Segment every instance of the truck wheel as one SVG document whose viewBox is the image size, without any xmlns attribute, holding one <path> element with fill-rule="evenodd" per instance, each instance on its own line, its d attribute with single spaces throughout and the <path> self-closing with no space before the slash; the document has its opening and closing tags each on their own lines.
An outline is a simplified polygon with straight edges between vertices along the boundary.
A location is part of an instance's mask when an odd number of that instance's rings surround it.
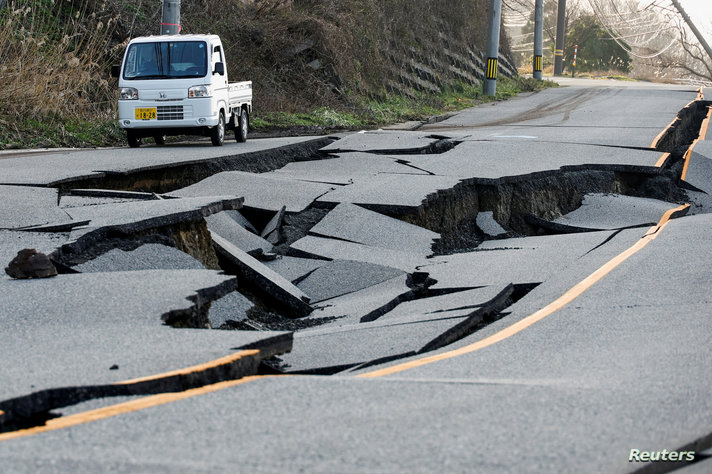
<svg viewBox="0 0 712 474">
<path fill-rule="evenodd" d="M 133 131 L 129 130 L 127 130 L 127 137 L 128 145 L 132 148 L 136 148 L 140 147 L 141 143 L 141 138 L 136 135 Z"/>
<path fill-rule="evenodd" d="M 160 146 L 165 145 L 166 141 L 166 135 L 158 135 L 153 137 L 156 144 Z"/>
<path fill-rule="evenodd" d="M 225 117 L 223 112 L 220 112 L 218 124 L 211 130 L 211 141 L 214 146 L 222 146 L 224 142 L 225 130 Z"/>
<path fill-rule="evenodd" d="M 241 109 L 240 114 L 238 118 L 238 123 L 235 129 L 235 137 L 236 141 L 241 143 L 246 142 L 247 138 L 249 119 L 248 114 L 246 110 Z"/>
</svg>

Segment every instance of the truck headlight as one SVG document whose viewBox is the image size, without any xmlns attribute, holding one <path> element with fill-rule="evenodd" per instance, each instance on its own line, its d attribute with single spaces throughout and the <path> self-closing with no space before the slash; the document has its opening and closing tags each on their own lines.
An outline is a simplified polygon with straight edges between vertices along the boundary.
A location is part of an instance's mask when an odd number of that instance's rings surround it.
<svg viewBox="0 0 712 474">
<path fill-rule="evenodd" d="M 137 89 L 130 87 L 125 87 L 120 89 L 120 93 L 119 98 L 122 100 L 138 100 L 139 97 Z"/>
<path fill-rule="evenodd" d="M 194 86 L 189 88 L 188 93 L 188 97 L 191 98 L 210 97 L 212 94 L 210 87 L 202 85 L 200 86 Z"/>
</svg>

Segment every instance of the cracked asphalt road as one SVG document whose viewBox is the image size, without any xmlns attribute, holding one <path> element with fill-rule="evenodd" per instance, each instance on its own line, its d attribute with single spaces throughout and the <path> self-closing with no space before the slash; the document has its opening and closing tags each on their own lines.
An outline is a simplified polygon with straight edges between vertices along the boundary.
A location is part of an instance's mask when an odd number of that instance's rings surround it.
<svg viewBox="0 0 712 474">
<path fill-rule="evenodd" d="M 629 463 L 629 451 L 695 450 L 701 460 L 712 442 L 710 289 L 712 285 L 708 160 L 705 90 L 679 86 L 578 82 L 570 86 L 471 109 L 413 132 L 374 131 L 338 137 L 303 159 L 309 140 L 253 141 L 249 151 L 231 143 L 219 156 L 188 146 L 141 148 L 153 174 L 147 179 L 141 157 L 110 150 L 25 156 L 1 159 L 0 192 L 9 204 L 0 214 L 0 257 L 7 263 L 20 248 L 31 247 L 53 255 L 62 270 L 53 280 L 0 280 L 0 308 L 5 372 L 0 403 L 0 464 L 10 472 L 571 472 L 631 472 L 651 464 Z M 72 192 L 71 180 L 97 172 L 90 153 L 136 181 L 121 188 L 142 191 L 168 187 L 166 195 Z M 157 175 L 155 169 L 174 168 L 174 160 L 216 166 L 213 176 Z M 239 154 L 263 153 L 267 168 L 252 180 Z M 278 145 L 302 157 L 287 164 L 269 153 Z M 73 153 L 80 158 L 74 176 L 71 165 Z M 657 464 L 662 472 L 682 466 Z M 445 139 L 454 146 L 432 146 Z"/>
</svg>

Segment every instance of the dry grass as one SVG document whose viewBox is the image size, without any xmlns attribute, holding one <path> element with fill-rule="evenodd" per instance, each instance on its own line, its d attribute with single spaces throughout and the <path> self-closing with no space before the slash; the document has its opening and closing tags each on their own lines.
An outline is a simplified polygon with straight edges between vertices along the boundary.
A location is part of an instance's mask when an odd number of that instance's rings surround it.
<svg viewBox="0 0 712 474">
<path fill-rule="evenodd" d="M 411 57 L 413 50 L 427 57 L 442 56 L 442 47 L 450 47 L 443 38 L 442 32 L 454 43 L 466 44 L 476 51 L 484 46 L 487 16 L 472 13 L 487 10 L 487 0 L 388 0 L 386 9 L 381 0 L 195 0 L 181 4 L 181 22 L 184 33 L 214 33 L 220 35 L 226 48 L 230 80 L 253 80 L 256 118 L 265 113 L 301 113 L 324 107 L 348 114 L 367 115 L 372 101 L 393 102 L 384 85 L 395 76 L 392 56 Z M 26 142 L 22 135 L 32 132 L 37 138 L 46 133 L 34 124 L 53 125 L 63 135 L 68 121 L 112 124 L 115 116 L 117 82 L 109 77 L 110 64 L 119 64 L 129 39 L 148 34 L 158 34 L 161 6 L 158 0 L 10 0 L 0 12 L 0 147 Z M 56 143 L 67 143 L 62 137 Z"/>
<path fill-rule="evenodd" d="M 0 14 L 0 80 L 3 86 L 0 90 L 0 113 L 7 118 L 32 118 L 38 120 L 50 120 L 55 117 L 96 118 L 104 117 L 111 112 L 115 93 L 108 80 L 106 52 L 110 49 L 112 33 L 116 23 L 116 17 L 107 17 L 97 3 L 87 0 L 78 1 L 64 0 L 10 0 Z"/>
</svg>

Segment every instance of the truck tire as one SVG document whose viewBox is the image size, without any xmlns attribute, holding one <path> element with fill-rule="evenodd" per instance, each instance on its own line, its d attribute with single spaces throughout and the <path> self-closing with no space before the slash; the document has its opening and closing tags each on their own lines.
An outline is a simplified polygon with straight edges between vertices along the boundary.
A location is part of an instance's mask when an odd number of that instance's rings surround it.
<svg viewBox="0 0 712 474">
<path fill-rule="evenodd" d="M 214 146 L 222 146 L 224 142 L 225 130 L 225 117 L 224 112 L 221 111 L 219 115 L 219 120 L 216 126 L 212 128 L 211 133 L 211 141 Z"/>
<path fill-rule="evenodd" d="M 127 140 L 129 147 L 133 148 L 137 148 L 140 147 L 141 143 L 141 138 L 134 132 L 130 130 L 127 130 Z"/>
<path fill-rule="evenodd" d="M 246 142 L 247 138 L 249 123 L 249 119 L 247 111 L 241 108 L 237 122 L 237 126 L 235 128 L 235 137 L 236 141 L 242 143 Z"/>
</svg>

